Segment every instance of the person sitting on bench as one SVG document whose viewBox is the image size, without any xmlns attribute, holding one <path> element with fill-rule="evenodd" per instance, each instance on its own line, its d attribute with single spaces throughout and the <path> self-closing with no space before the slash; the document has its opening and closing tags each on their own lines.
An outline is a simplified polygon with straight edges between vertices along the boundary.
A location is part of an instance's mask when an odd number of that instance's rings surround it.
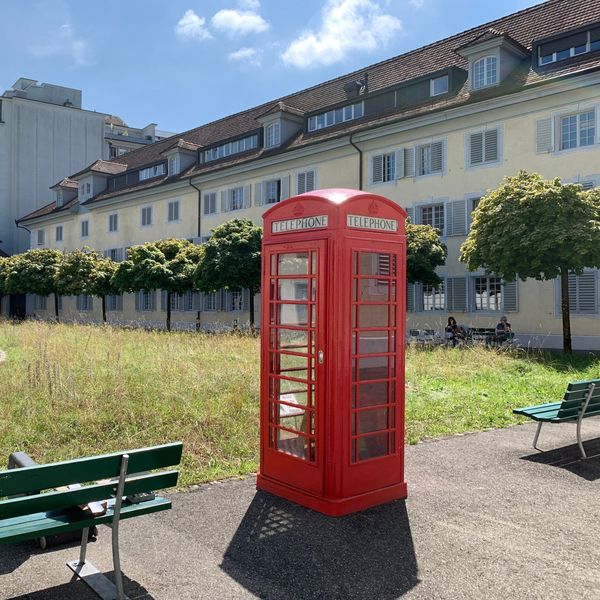
<svg viewBox="0 0 600 600">
<path fill-rule="evenodd" d="M 495 341 L 500 344 L 513 339 L 514 335 L 512 331 L 510 323 L 508 323 L 506 316 L 502 316 L 499 323 L 496 325 L 495 334 Z"/>
<path fill-rule="evenodd" d="M 459 327 L 454 317 L 449 316 L 447 325 L 445 328 L 446 339 L 451 341 L 454 348 L 460 340 L 464 338 L 464 331 L 462 327 Z"/>
</svg>

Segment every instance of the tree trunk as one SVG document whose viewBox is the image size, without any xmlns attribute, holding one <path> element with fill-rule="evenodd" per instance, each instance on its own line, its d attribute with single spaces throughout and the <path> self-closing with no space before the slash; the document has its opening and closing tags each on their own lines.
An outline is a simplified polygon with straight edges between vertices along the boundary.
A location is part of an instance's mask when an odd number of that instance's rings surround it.
<svg viewBox="0 0 600 600">
<path fill-rule="evenodd" d="M 166 309 L 167 316 L 166 321 L 166 325 L 167 331 L 171 332 L 171 302 L 172 292 L 167 292 L 166 297 L 167 304 Z"/>
<path fill-rule="evenodd" d="M 254 289 L 249 289 L 249 322 L 251 330 L 254 331 L 255 327 L 255 316 L 254 293 Z"/>
<path fill-rule="evenodd" d="M 58 324 L 59 320 L 59 315 L 58 298 L 58 294 L 56 293 L 54 293 L 54 301 L 55 313 L 56 321 Z"/>
<path fill-rule="evenodd" d="M 561 306 L 562 314 L 563 336 L 563 349 L 565 354 L 572 354 L 572 349 L 571 328 L 570 321 L 569 288 L 568 269 L 563 267 L 561 270 Z"/>
<path fill-rule="evenodd" d="M 106 295 L 102 295 L 101 297 L 102 307 L 102 313 L 103 323 L 105 324 L 107 323 L 106 304 Z"/>
</svg>

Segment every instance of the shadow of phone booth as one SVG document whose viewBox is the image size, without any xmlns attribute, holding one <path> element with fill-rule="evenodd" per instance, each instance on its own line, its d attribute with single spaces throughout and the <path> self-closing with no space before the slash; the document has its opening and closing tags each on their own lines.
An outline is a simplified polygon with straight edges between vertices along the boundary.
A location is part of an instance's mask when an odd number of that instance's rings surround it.
<svg viewBox="0 0 600 600">
<path fill-rule="evenodd" d="M 332 189 L 311 192 L 285 200 L 264 213 L 261 326 L 261 453 L 257 487 L 331 516 L 344 515 L 396 499 L 405 498 L 408 490 L 404 479 L 404 408 L 406 261 L 405 210 L 384 197 L 354 190 Z"/>
</svg>

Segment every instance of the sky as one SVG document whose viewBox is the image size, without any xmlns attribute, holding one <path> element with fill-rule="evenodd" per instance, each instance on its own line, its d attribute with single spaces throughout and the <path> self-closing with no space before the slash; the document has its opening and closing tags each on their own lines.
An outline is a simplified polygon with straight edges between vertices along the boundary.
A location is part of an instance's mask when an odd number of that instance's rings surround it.
<svg viewBox="0 0 600 600">
<path fill-rule="evenodd" d="M 162 130 L 181 132 L 339 76 L 538 3 L 534 0 L 283 0 L 59 0 L 0 0 L 0 93 L 9 88 L 20 77 L 81 89 L 85 109 L 118 115 L 132 128 L 154 123 Z"/>
</svg>

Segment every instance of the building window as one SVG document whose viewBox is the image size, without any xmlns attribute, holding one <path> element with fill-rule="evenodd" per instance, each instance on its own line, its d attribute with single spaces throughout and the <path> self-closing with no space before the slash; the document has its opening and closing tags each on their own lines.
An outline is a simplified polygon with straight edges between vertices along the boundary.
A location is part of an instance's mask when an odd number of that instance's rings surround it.
<svg viewBox="0 0 600 600">
<path fill-rule="evenodd" d="M 213 192 L 204 194 L 204 215 L 212 214 L 216 213 L 217 200 L 217 196 L 216 192 Z"/>
<path fill-rule="evenodd" d="M 297 194 L 300 194 L 312 191 L 315 189 L 316 174 L 315 170 L 310 170 L 306 171 L 297 173 L 296 181 L 297 187 Z"/>
<path fill-rule="evenodd" d="M 104 251 L 104 257 L 108 258 L 114 262 L 121 262 L 124 257 L 124 248 L 113 248 Z"/>
<path fill-rule="evenodd" d="M 106 296 L 106 306 L 107 310 L 111 312 L 115 312 L 122 311 L 122 304 L 123 296 L 114 294 Z"/>
<path fill-rule="evenodd" d="M 230 294 L 230 302 L 229 311 L 243 311 L 243 294 L 241 290 L 239 291 L 232 291 Z"/>
<path fill-rule="evenodd" d="M 152 208 L 153 207 L 149 206 L 147 207 L 143 207 L 141 210 L 141 224 L 143 227 L 146 226 L 151 226 L 152 224 Z"/>
<path fill-rule="evenodd" d="M 594 145 L 595 141 L 596 128 L 595 123 L 595 110 L 585 112 L 566 116 L 560 118 L 560 149 L 563 150 Z"/>
<path fill-rule="evenodd" d="M 86 239 L 89 235 L 89 222 L 88 220 L 85 220 L 81 221 L 81 237 Z"/>
<path fill-rule="evenodd" d="M 169 175 L 173 176 L 179 173 L 179 158 L 177 155 L 169 158 Z"/>
<path fill-rule="evenodd" d="M 86 183 L 86 194 L 90 194 L 91 192 L 91 185 L 90 183 Z"/>
<path fill-rule="evenodd" d="M 180 205 L 178 200 L 168 202 L 168 222 L 175 222 L 180 220 L 179 211 Z"/>
<path fill-rule="evenodd" d="M 475 90 L 494 85 L 498 82 L 497 57 L 495 56 L 487 56 L 476 61 L 473 65 L 473 82 L 472 86 Z"/>
<path fill-rule="evenodd" d="M 78 311 L 83 312 L 88 312 L 92 311 L 93 306 L 92 297 L 88 295 L 78 295 L 76 298 L 76 307 Z"/>
<path fill-rule="evenodd" d="M 109 232 L 114 232 L 118 231 L 118 214 L 114 213 L 116 214 L 113 214 L 109 215 L 109 219 L 108 228 Z"/>
<path fill-rule="evenodd" d="M 35 295 L 34 296 L 34 310 L 47 310 L 47 299 L 45 296 Z"/>
<path fill-rule="evenodd" d="M 439 141 L 430 144 L 422 145 L 417 147 L 417 174 L 421 176 L 443 172 L 443 142 Z"/>
<path fill-rule="evenodd" d="M 139 180 L 141 181 L 153 178 L 154 177 L 160 176 L 165 174 L 165 164 L 161 163 L 147 168 L 141 169 L 139 172 Z"/>
<path fill-rule="evenodd" d="M 136 311 L 141 312 L 149 312 L 154 311 L 155 307 L 155 291 L 140 291 L 136 293 Z"/>
<path fill-rule="evenodd" d="M 59 226 L 56 226 L 55 234 L 55 238 L 56 242 L 60 242 L 63 241 L 63 226 L 61 225 L 57 225 Z"/>
<path fill-rule="evenodd" d="M 258 134 L 254 134 L 244 138 L 223 144 L 205 151 L 204 152 L 204 161 L 208 162 L 253 149 L 258 147 Z"/>
<path fill-rule="evenodd" d="M 272 147 L 280 145 L 280 125 L 278 122 L 270 124 L 266 128 L 266 147 Z"/>
<path fill-rule="evenodd" d="M 309 117 L 308 122 L 308 131 L 310 132 L 314 131 L 348 121 L 360 118 L 364 115 L 364 106 L 362 101 L 348 105 Z"/>
<path fill-rule="evenodd" d="M 449 89 L 449 78 L 447 74 L 443 76 L 431 79 L 430 90 L 430 95 L 435 96 L 447 93 Z"/>
<path fill-rule="evenodd" d="M 44 229 L 40 229 L 38 230 L 37 231 L 37 246 L 43 246 L 45 242 L 45 231 Z"/>
<path fill-rule="evenodd" d="M 502 296 L 502 282 L 500 278 L 496 277 L 474 277 L 474 288 L 475 310 L 480 311 L 501 311 L 503 307 Z"/>
<path fill-rule="evenodd" d="M 557 40 L 542 44 L 538 48 L 538 63 L 541 66 L 564 60 L 584 54 L 600 50 L 600 27 L 592 30 L 569 35 Z"/>
<path fill-rule="evenodd" d="M 468 139 L 468 162 L 469 166 L 475 166 L 490 163 L 496 163 L 499 159 L 499 132 L 498 128 L 469 134 Z"/>
<path fill-rule="evenodd" d="M 445 213 L 444 204 L 437 204 L 420 207 L 421 215 L 421 224 L 425 225 L 429 225 L 439 230 L 442 236 L 444 232 L 445 218 Z"/>
<path fill-rule="evenodd" d="M 204 311 L 217 311 L 217 292 L 210 292 L 204 294 Z"/>
<path fill-rule="evenodd" d="M 600 281 L 599 277 L 600 271 L 596 270 L 588 270 L 579 275 L 570 273 L 568 278 L 569 288 L 569 306 L 571 314 L 592 315 L 596 315 L 600 314 L 600 299 L 599 295 Z M 561 293 L 560 278 L 556 280 L 556 309 L 558 315 L 561 311 Z"/>
<path fill-rule="evenodd" d="M 445 299 L 444 282 L 442 282 L 436 287 L 431 285 L 423 284 L 423 311 L 440 310 L 445 310 Z"/>
<path fill-rule="evenodd" d="M 228 210 L 231 211 L 241 210 L 244 206 L 243 187 L 239 187 L 229 190 L 229 205 Z"/>
<path fill-rule="evenodd" d="M 372 161 L 372 183 L 381 183 L 395 180 L 396 168 L 395 152 L 387 153 L 373 156 Z"/>
<path fill-rule="evenodd" d="M 281 180 L 279 179 L 272 180 L 266 181 L 264 185 L 265 195 L 264 203 L 267 204 L 278 203 L 281 199 Z"/>
</svg>

